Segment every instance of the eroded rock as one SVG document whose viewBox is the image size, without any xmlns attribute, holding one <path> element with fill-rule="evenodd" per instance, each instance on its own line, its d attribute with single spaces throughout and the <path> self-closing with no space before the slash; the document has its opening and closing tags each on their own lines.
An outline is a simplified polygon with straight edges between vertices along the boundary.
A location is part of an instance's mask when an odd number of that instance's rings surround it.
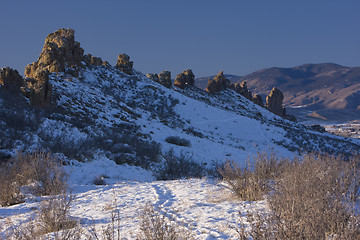
<svg viewBox="0 0 360 240">
<path fill-rule="evenodd" d="M 284 107 L 282 106 L 284 97 L 282 92 L 278 89 L 274 87 L 270 93 L 266 98 L 266 105 L 265 105 L 268 110 L 279 116 L 284 117 L 285 117 L 286 113 L 286 111 Z"/>
<path fill-rule="evenodd" d="M 158 73 L 158 80 L 160 84 L 168 88 L 170 88 L 172 84 L 171 76 L 171 72 L 166 70 L 162 71 L 159 75 Z"/>
<path fill-rule="evenodd" d="M 195 82 L 195 76 L 192 71 L 193 70 L 188 69 L 182 72 L 183 73 L 178 74 L 174 81 L 174 86 L 178 87 L 179 88 L 183 89 L 187 86 L 193 86 Z"/>
<path fill-rule="evenodd" d="M 8 67 L 6 67 L 0 69 L 0 85 L 2 85 L 2 87 L 11 92 L 17 93 L 20 92 L 20 88 L 23 84 L 24 81 L 22 77 L 18 72 L 18 71 Z"/>
<path fill-rule="evenodd" d="M 230 80 L 226 79 L 226 78 L 223 73 L 223 71 L 220 71 L 213 79 L 209 79 L 208 84 L 205 90 L 210 93 L 214 94 L 221 91 L 226 89 L 226 88 L 230 87 Z"/>
<path fill-rule="evenodd" d="M 252 98 L 252 101 L 256 104 L 262 107 L 264 107 L 263 99 L 262 99 L 261 95 L 255 94 L 254 94 Z"/>
<path fill-rule="evenodd" d="M 116 68 L 120 70 L 126 74 L 131 75 L 133 75 L 133 61 L 130 61 L 130 57 L 126 54 L 119 54 L 118 57 L 117 63 L 115 67 Z"/>
<path fill-rule="evenodd" d="M 106 66 L 108 64 L 105 60 L 105 62 L 99 57 L 92 56 L 91 54 L 87 54 L 83 57 L 83 61 L 88 65 L 99 66 L 104 65 Z"/>
<path fill-rule="evenodd" d="M 154 73 L 156 74 L 152 73 L 148 73 L 146 76 L 150 79 L 156 82 L 159 82 L 159 79 L 158 74 Z"/>
<path fill-rule="evenodd" d="M 30 99 L 33 104 L 41 105 L 50 102 L 50 97 L 51 87 L 49 83 L 49 74 L 55 72 L 66 72 L 76 77 L 78 73 L 78 69 L 81 65 L 81 62 L 83 58 L 84 50 L 80 47 L 80 43 L 75 41 L 74 33 L 74 29 L 67 29 L 63 28 L 51 33 L 46 37 L 44 46 L 37 61 L 25 67 L 25 72 L 28 94 Z"/>
</svg>

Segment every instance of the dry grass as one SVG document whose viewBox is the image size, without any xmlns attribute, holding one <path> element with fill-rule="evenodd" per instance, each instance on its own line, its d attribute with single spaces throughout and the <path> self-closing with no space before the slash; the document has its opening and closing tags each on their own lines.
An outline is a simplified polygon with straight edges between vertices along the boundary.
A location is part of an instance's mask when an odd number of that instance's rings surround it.
<svg viewBox="0 0 360 240">
<path fill-rule="evenodd" d="M 240 199 L 246 201 L 251 201 L 262 200 L 267 193 L 272 189 L 273 180 L 277 178 L 283 170 L 285 164 L 285 160 L 280 160 L 273 154 L 258 154 L 253 162 L 247 161 L 246 165 L 242 168 L 234 162 L 228 161 L 221 167 L 218 170 L 223 179 L 223 181 L 227 183 L 233 193 Z"/>
<path fill-rule="evenodd" d="M 274 179 L 274 190 L 267 195 L 269 204 L 271 210 L 269 214 L 251 213 L 247 213 L 247 220 L 250 224 L 250 230 L 246 232 L 243 224 L 238 231 L 240 239 L 249 239 L 250 237 L 254 239 L 359 239 L 360 235 L 360 216 L 355 207 L 355 202 L 359 195 L 360 179 L 360 163 L 359 156 L 355 156 L 348 161 L 327 155 L 320 155 L 311 154 L 303 156 L 303 160 L 297 159 L 293 161 L 287 160 L 280 175 Z"/>
</svg>

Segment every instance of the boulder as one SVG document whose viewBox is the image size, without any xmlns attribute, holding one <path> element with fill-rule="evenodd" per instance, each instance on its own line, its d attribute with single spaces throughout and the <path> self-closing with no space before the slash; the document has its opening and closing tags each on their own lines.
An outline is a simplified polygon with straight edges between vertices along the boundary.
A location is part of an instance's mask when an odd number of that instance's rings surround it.
<svg viewBox="0 0 360 240">
<path fill-rule="evenodd" d="M 174 81 L 174 86 L 178 87 L 179 88 L 183 89 L 187 86 L 193 86 L 195 82 L 195 76 L 192 71 L 193 70 L 188 69 L 182 72 L 183 73 L 178 74 Z"/>
<path fill-rule="evenodd" d="M 171 72 L 169 71 L 163 70 L 165 71 L 163 71 L 159 74 L 158 75 L 158 82 L 162 85 L 168 88 L 170 88 L 172 84 L 171 76 Z"/>
<path fill-rule="evenodd" d="M 6 67 L 0 69 L 0 83 L 1 87 L 11 92 L 16 93 L 20 92 L 20 88 L 23 84 L 24 81 L 22 77 L 18 72 L 17 70 L 12 69 L 8 67 Z"/>
<path fill-rule="evenodd" d="M 130 61 L 130 57 L 126 54 L 119 54 L 118 57 L 117 63 L 115 67 L 116 68 L 120 70 L 126 74 L 131 75 L 133 75 L 133 61 Z"/>
<path fill-rule="evenodd" d="M 46 37 L 44 46 L 37 61 L 25 67 L 25 74 L 29 99 L 34 104 L 42 105 L 46 103 L 49 103 L 50 99 L 51 86 L 49 84 L 49 74 L 53 72 L 66 72 L 76 77 L 78 74 L 78 69 L 81 65 L 81 62 L 83 58 L 84 50 L 80 47 L 80 43 L 75 41 L 74 30 L 62 28 L 51 34 Z"/>
<path fill-rule="evenodd" d="M 265 107 L 270 111 L 279 116 L 284 117 L 285 117 L 286 113 L 286 111 L 284 107 L 282 106 L 284 97 L 282 92 L 278 89 L 275 86 L 270 93 L 266 98 L 266 103 Z"/>
<path fill-rule="evenodd" d="M 205 90 L 210 93 L 214 94 L 223 90 L 230 87 L 230 80 L 226 79 L 227 78 L 223 75 L 223 71 L 220 71 L 213 79 L 209 79 L 208 84 Z"/>
</svg>

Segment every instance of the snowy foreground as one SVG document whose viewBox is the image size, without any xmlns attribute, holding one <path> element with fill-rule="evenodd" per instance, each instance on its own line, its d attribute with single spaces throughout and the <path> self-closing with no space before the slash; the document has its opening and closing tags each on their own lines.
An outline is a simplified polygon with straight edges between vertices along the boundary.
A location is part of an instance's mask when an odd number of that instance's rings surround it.
<svg viewBox="0 0 360 240">
<path fill-rule="evenodd" d="M 120 220 L 121 238 L 136 239 L 140 229 L 140 221 L 143 207 L 148 203 L 160 208 L 167 218 L 190 230 L 195 239 L 236 239 L 236 233 L 234 227 L 238 226 L 240 219 L 239 211 L 243 216 L 249 211 L 260 211 L 266 207 L 265 202 L 242 202 L 234 198 L 229 190 L 223 184 L 207 179 L 191 179 L 187 180 L 135 182 L 128 181 L 105 186 L 85 185 L 79 185 L 73 186 L 73 194 L 75 198 L 72 204 L 71 216 L 78 220 L 84 228 L 90 228 L 95 225 L 99 231 L 111 222 L 111 214 L 114 210 L 118 210 L 120 214 Z M 0 223 L 2 237 L 8 228 L 16 228 L 35 216 L 40 200 L 36 199 L 22 204 L 0 209 Z"/>
</svg>

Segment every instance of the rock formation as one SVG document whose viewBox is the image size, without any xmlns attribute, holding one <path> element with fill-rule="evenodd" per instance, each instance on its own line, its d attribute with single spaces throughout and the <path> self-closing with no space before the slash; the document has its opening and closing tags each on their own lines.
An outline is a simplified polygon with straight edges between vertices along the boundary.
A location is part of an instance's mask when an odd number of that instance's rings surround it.
<svg viewBox="0 0 360 240">
<path fill-rule="evenodd" d="M 166 71 L 163 71 L 158 75 L 159 83 L 168 88 L 170 88 L 172 84 L 171 75 L 171 73 L 172 72 L 164 70 Z"/>
<path fill-rule="evenodd" d="M 149 72 L 146 76 L 150 79 L 156 82 L 159 82 L 159 78 L 158 74 L 150 73 Z"/>
<path fill-rule="evenodd" d="M 256 104 L 262 107 L 264 107 L 263 99 L 262 99 L 261 95 L 257 94 L 254 94 L 252 98 L 252 101 Z"/>
<path fill-rule="evenodd" d="M 12 69 L 8 67 L 6 67 L 0 69 L 0 85 L 7 90 L 11 92 L 16 93 L 20 92 L 20 88 L 22 85 L 24 81 L 22 77 L 18 72 L 17 70 Z"/>
<path fill-rule="evenodd" d="M 220 71 L 213 79 L 209 79 L 208 84 L 205 90 L 210 93 L 214 94 L 220 91 L 224 90 L 230 86 L 230 80 L 226 79 L 227 78 L 223 75 L 223 71 Z"/>
<path fill-rule="evenodd" d="M 248 90 L 246 81 L 244 81 L 240 84 L 239 83 L 235 83 L 234 87 L 232 87 L 236 92 L 244 96 L 245 97 L 250 100 L 253 100 L 252 93 Z"/>
<path fill-rule="evenodd" d="M 130 57 L 126 54 L 119 54 L 118 57 L 117 63 L 115 67 L 116 68 L 120 70 L 126 74 L 131 75 L 133 74 L 133 61 L 130 61 Z"/>
<path fill-rule="evenodd" d="M 80 47 L 80 43 L 74 40 L 74 30 L 70 29 L 59 29 L 54 33 L 50 33 L 45 40 L 45 43 L 42 51 L 40 54 L 38 61 L 28 65 L 25 70 L 25 76 L 28 78 L 34 78 L 37 73 L 42 71 L 55 72 L 65 72 L 66 68 L 72 68 L 77 70 L 81 63 L 83 56 L 84 50 Z"/>
<path fill-rule="evenodd" d="M 282 92 L 278 89 L 274 87 L 270 93 L 266 98 L 266 103 L 265 107 L 270 111 L 279 116 L 284 117 L 285 117 L 286 113 L 286 111 L 284 107 L 282 106 L 284 97 Z"/>
<path fill-rule="evenodd" d="M 183 89 L 187 86 L 193 86 L 195 82 L 195 76 L 192 71 L 193 70 L 188 69 L 182 72 L 183 73 L 178 74 L 176 78 L 175 77 L 174 86 L 175 86 L 179 88 Z"/>
<path fill-rule="evenodd" d="M 99 57 L 92 56 L 91 54 L 88 54 L 83 57 L 83 61 L 88 65 L 98 66 L 105 65 L 105 66 L 108 65 L 108 62 L 104 61 Z"/>
<path fill-rule="evenodd" d="M 38 60 L 35 62 L 25 67 L 25 74 L 28 92 L 28 96 L 33 104 L 42 105 L 50 101 L 50 97 L 51 87 L 48 81 L 49 79 L 49 74 L 53 72 L 66 72 L 74 76 L 78 75 L 78 69 L 81 65 L 83 57 L 84 50 L 80 47 L 80 43 L 74 40 L 74 30 L 70 29 L 58 29 L 56 32 L 49 34 L 45 40 L 44 46 Z"/>
<path fill-rule="evenodd" d="M 171 76 L 171 72 L 169 71 L 164 70 L 159 74 L 148 73 L 147 76 L 150 79 L 168 88 L 170 88 L 172 84 Z"/>
</svg>

